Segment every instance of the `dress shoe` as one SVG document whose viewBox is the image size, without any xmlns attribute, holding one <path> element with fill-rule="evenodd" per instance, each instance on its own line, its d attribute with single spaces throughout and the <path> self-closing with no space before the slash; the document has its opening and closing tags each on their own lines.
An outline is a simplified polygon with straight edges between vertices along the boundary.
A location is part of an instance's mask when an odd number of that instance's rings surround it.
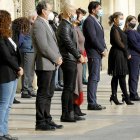
<svg viewBox="0 0 140 140">
<path fill-rule="evenodd" d="M 7 140 L 4 136 L 0 136 L 0 140 Z"/>
<path fill-rule="evenodd" d="M 31 95 L 22 93 L 21 96 L 21 98 L 32 98 L 32 96 Z"/>
<path fill-rule="evenodd" d="M 16 100 L 16 98 L 14 98 L 13 104 L 17 104 L 22 103 L 20 101 Z"/>
<path fill-rule="evenodd" d="M 57 129 L 62 129 L 63 127 L 63 125 L 58 125 L 54 122 L 52 121 L 48 124 L 51 126 L 55 127 Z"/>
<path fill-rule="evenodd" d="M 37 131 L 54 131 L 55 129 L 55 127 L 48 124 L 45 124 L 41 125 L 37 125 L 35 129 Z"/>
<path fill-rule="evenodd" d="M 64 84 L 62 80 L 58 82 L 61 87 L 64 87 Z"/>
<path fill-rule="evenodd" d="M 67 113 L 62 113 L 62 115 L 60 119 L 61 122 L 76 122 L 75 118 L 74 117 L 74 113 L 72 116 L 71 113 L 69 113 L 65 112 Z"/>
<path fill-rule="evenodd" d="M 98 105 L 88 105 L 88 108 L 86 109 L 91 110 L 102 110 L 107 108 L 103 106 L 96 104 Z"/>
<path fill-rule="evenodd" d="M 86 114 L 87 113 L 82 113 L 81 109 L 79 108 L 81 107 L 76 104 L 74 104 L 74 113 L 78 115 L 79 116 L 85 116 Z"/>
<path fill-rule="evenodd" d="M 88 81 L 85 81 L 84 83 L 83 81 L 83 85 L 87 85 L 88 83 Z"/>
<path fill-rule="evenodd" d="M 63 91 L 63 87 L 62 87 L 58 85 L 55 87 L 55 91 Z"/>
<path fill-rule="evenodd" d="M 130 97 L 130 100 L 133 101 L 140 101 L 140 97 L 136 96 L 137 97 Z"/>
<path fill-rule="evenodd" d="M 82 121 L 86 119 L 79 116 L 76 114 L 75 113 L 74 118 L 76 121 Z"/>
<path fill-rule="evenodd" d="M 37 95 L 34 93 L 30 93 L 28 94 L 32 97 L 36 97 Z"/>
<path fill-rule="evenodd" d="M 6 140 L 18 140 L 18 138 L 16 137 L 12 137 L 12 136 L 8 134 L 3 136 Z"/>
</svg>

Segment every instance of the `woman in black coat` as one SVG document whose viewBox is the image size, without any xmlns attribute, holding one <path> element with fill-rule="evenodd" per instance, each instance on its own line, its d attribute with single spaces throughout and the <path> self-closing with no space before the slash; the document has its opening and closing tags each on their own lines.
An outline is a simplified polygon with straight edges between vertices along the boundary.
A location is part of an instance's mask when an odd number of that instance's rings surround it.
<svg viewBox="0 0 140 140">
<path fill-rule="evenodd" d="M 23 70 L 20 66 L 21 64 L 21 60 L 19 51 L 16 45 L 12 39 L 11 38 L 11 18 L 10 14 L 6 11 L 2 10 L 0 10 L 0 139 L 7 140 L 16 140 L 19 138 L 14 138 L 8 134 L 8 123 L 9 113 L 13 102 L 17 87 L 17 78 L 22 75 L 23 75 Z"/>
<path fill-rule="evenodd" d="M 110 25 L 114 24 L 113 25 L 111 29 L 110 36 L 110 42 L 112 46 L 110 52 L 109 51 L 108 69 L 108 74 L 111 75 L 112 75 L 111 87 L 112 89 L 112 94 L 110 98 L 110 102 L 114 101 L 113 102 L 117 105 L 119 105 L 123 104 L 119 102 L 117 98 L 117 94 L 118 80 L 123 94 L 122 95 L 122 101 L 125 101 L 127 105 L 133 105 L 130 100 L 127 92 L 126 81 L 126 76 L 128 73 L 128 64 L 127 66 L 128 61 L 131 57 L 129 54 L 127 46 L 127 37 L 125 33 L 121 30 L 120 26 L 122 26 L 123 16 L 124 15 L 120 12 L 116 12 L 108 19 L 110 19 L 109 23 Z"/>
</svg>

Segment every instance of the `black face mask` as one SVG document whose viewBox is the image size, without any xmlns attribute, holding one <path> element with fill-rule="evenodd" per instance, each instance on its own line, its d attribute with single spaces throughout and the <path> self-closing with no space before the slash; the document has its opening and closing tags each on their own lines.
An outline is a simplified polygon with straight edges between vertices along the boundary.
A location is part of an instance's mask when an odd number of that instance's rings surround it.
<svg viewBox="0 0 140 140">
<path fill-rule="evenodd" d="M 129 27 L 133 28 L 131 29 L 135 28 L 136 24 L 134 23 L 129 23 Z"/>
</svg>

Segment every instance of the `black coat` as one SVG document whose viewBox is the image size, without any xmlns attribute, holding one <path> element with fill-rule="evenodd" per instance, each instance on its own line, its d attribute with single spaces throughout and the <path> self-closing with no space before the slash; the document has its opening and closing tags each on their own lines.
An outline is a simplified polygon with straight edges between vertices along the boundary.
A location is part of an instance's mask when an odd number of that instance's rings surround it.
<svg viewBox="0 0 140 140">
<path fill-rule="evenodd" d="M 57 31 L 57 36 L 60 52 L 63 58 L 63 61 L 69 60 L 72 61 L 77 61 L 80 57 L 81 55 L 79 49 L 77 47 L 76 33 L 74 28 L 72 24 L 67 21 L 68 20 L 63 19 L 60 24 Z"/>
<path fill-rule="evenodd" d="M 0 38 L 0 84 L 5 83 L 7 83 L 16 79 L 17 77 L 17 73 L 19 70 L 19 68 L 21 64 L 21 57 L 18 49 L 18 47 L 16 52 L 14 48 L 14 47 L 8 39 L 6 39 Z"/>
</svg>

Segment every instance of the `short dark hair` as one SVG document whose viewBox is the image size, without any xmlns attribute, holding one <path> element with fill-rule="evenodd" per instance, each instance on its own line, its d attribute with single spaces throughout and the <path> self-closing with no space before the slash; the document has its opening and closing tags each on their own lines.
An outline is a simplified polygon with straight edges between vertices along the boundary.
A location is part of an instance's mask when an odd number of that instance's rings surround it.
<svg viewBox="0 0 140 140">
<path fill-rule="evenodd" d="M 44 0 L 40 1 L 36 7 L 37 14 L 40 15 L 42 14 L 42 10 L 45 9 L 47 9 L 47 5 L 48 1 L 47 0 Z"/>
<path fill-rule="evenodd" d="M 84 15 L 86 15 L 86 11 L 84 9 L 80 8 L 79 7 L 76 11 L 77 14 L 81 14 L 80 13 Z"/>
<path fill-rule="evenodd" d="M 140 24 L 140 13 L 138 16 L 138 21 Z"/>
<path fill-rule="evenodd" d="M 88 10 L 91 15 L 93 9 L 95 9 L 100 5 L 102 5 L 98 2 L 96 1 L 92 1 L 89 3 Z"/>
</svg>

